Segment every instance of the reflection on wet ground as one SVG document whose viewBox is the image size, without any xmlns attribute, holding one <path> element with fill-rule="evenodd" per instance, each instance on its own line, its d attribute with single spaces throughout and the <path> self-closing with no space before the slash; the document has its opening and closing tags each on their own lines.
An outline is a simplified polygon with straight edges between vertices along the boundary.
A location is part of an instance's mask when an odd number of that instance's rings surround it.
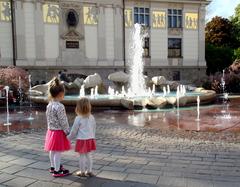
<svg viewBox="0 0 240 187">
<path fill-rule="evenodd" d="M 123 110 L 95 109 L 93 112 L 95 116 L 97 122 L 103 124 L 112 124 L 136 126 L 147 128 L 159 129 L 166 130 L 171 130 L 175 129 L 191 131 L 214 131 L 212 132 L 227 131 L 240 132 L 240 112 L 239 114 L 240 109 L 239 104 L 240 104 L 240 100 L 233 100 L 235 101 L 228 104 L 201 106 L 200 111 L 200 121 L 196 120 L 197 118 L 197 107 L 180 108 L 180 116 L 175 115 L 177 114 L 176 109 L 161 110 L 133 111 Z M 10 131 L 18 131 L 26 129 L 37 128 L 46 128 L 45 107 L 41 107 L 32 109 L 34 120 L 28 120 L 29 114 L 28 108 L 26 106 L 24 113 L 20 114 L 18 112 L 18 108 L 15 107 L 10 110 L 10 121 L 12 124 L 10 127 Z M 0 108 L 0 132 L 5 132 L 7 128 L 3 125 L 6 121 L 6 113 L 4 108 Z M 75 116 L 74 108 L 66 108 L 70 124 L 72 123 Z"/>
</svg>

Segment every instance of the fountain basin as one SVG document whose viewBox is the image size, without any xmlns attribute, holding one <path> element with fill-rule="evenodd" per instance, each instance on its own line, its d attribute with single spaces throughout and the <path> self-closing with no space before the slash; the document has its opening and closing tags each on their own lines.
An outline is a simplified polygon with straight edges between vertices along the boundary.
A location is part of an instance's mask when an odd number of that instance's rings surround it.
<svg viewBox="0 0 240 187">
<path fill-rule="evenodd" d="M 162 93 L 157 93 L 153 95 L 155 96 L 148 97 L 144 96 L 134 97 L 129 97 L 122 95 L 115 96 L 105 95 L 100 95 L 93 97 L 87 96 L 85 96 L 89 98 L 91 103 L 93 107 L 107 107 L 111 108 L 118 107 L 127 109 L 132 110 L 137 108 L 137 109 L 145 107 L 150 109 L 161 108 L 167 107 L 167 106 L 171 105 L 176 105 L 176 93 L 171 93 L 165 97 L 164 98 Z M 187 106 L 196 105 L 197 100 L 197 96 L 199 96 L 201 101 L 201 104 L 205 104 L 210 103 L 214 101 L 216 97 L 216 95 L 215 91 L 202 89 L 203 88 L 197 88 L 195 91 L 186 93 L 186 95 L 179 98 L 180 107 L 181 106 Z M 69 106 L 74 106 L 76 105 L 76 101 L 79 100 L 79 96 L 65 96 L 64 100 L 62 102 L 64 105 Z M 32 103 L 33 102 L 39 104 L 47 104 L 49 99 L 45 96 L 31 96 Z"/>
</svg>

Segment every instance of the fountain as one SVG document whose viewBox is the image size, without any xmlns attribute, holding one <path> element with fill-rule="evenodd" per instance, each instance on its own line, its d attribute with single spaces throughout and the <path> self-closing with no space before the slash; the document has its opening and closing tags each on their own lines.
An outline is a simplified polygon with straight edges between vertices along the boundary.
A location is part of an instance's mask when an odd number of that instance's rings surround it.
<svg viewBox="0 0 240 187">
<path fill-rule="evenodd" d="M 229 94 L 225 92 L 225 71 L 224 69 L 222 75 L 221 79 L 221 83 L 220 84 L 222 88 L 223 98 L 222 96 L 223 100 L 223 109 L 221 111 L 222 115 L 221 118 L 227 119 L 231 119 L 231 116 L 229 112 Z"/>
<path fill-rule="evenodd" d="M 171 86 L 167 85 L 167 94 L 170 94 L 171 90 L 170 92 L 170 87 Z"/>
<path fill-rule="evenodd" d="M 223 95 L 225 92 L 225 70 L 223 70 L 223 73 L 221 79 L 221 83 Z"/>
<path fill-rule="evenodd" d="M 143 48 L 144 35 L 142 34 L 141 33 L 141 25 L 139 24 L 135 24 L 134 27 L 135 28 L 133 32 L 132 41 L 130 49 L 131 49 L 131 55 L 129 55 L 133 58 L 131 59 L 130 72 L 130 89 L 131 93 L 135 96 L 143 95 L 143 96 L 147 95 L 146 87 L 145 83 L 144 74 L 143 76 L 144 62 L 142 56 L 144 51 Z"/>
<path fill-rule="evenodd" d="M 201 97 L 197 96 L 197 116 L 196 121 L 200 121 L 200 98 Z"/>
<path fill-rule="evenodd" d="M 85 97 L 85 86 L 83 85 L 81 85 L 80 92 L 80 96 L 78 97 L 82 98 L 80 97 Z"/>
<path fill-rule="evenodd" d="M 4 122 L 4 126 L 7 126 L 7 131 L 9 134 L 10 130 L 9 127 L 11 124 L 9 121 L 9 102 L 8 98 L 9 94 L 9 86 L 5 86 L 4 88 L 6 92 L 6 102 L 7 116 L 7 120 L 5 124 Z"/>
<path fill-rule="evenodd" d="M 32 116 L 32 108 L 31 95 L 31 75 L 28 76 L 29 84 L 29 115 L 28 120 L 33 120 L 34 118 Z"/>
<path fill-rule="evenodd" d="M 21 78 L 19 75 L 19 85 L 18 89 L 19 97 L 19 112 L 17 113 L 21 113 L 19 114 L 23 113 L 22 109 L 21 111 L 23 102 L 23 98 L 22 85 Z"/>
<path fill-rule="evenodd" d="M 177 109 L 177 116 L 180 116 L 179 109 L 179 101 L 180 93 L 180 89 L 178 85 L 176 95 Z"/>
<path fill-rule="evenodd" d="M 98 86 L 96 86 L 94 90 L 94 95 L 95 97 L 98 96 Z"/>
</svg>

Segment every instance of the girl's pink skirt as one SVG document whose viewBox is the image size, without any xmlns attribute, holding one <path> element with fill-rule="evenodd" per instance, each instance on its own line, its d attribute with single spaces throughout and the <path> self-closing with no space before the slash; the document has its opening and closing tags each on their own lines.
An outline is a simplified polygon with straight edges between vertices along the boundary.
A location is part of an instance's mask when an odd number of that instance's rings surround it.
<svg viewBox="0 0 240 187">
<path fill-rule="evenodd" d="M 59 152 L 70 150 L 71 146 L 70 142 L 67 138 L 66 135 L 63 130 L 48 130 L 46 134 L 45 143 L 45 148 L 44 146 L 45 151 L 61 151 Z"/>
<path fill-rule="evenodd" d="M 89 139 L 83 140 L 77 139 L 75 147 L 75 152 L 78 152 L 83 154 L 93 151 L 97 150 L 96 149 L 96 140 L 94 139 Z"/>
</svg>

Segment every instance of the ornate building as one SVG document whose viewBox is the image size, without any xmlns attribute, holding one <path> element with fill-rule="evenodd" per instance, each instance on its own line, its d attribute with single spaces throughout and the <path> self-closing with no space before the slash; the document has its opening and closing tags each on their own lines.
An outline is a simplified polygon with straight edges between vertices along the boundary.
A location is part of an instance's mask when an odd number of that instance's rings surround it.
<svg viewBox="0 0 240 187">
<path fill-rule="evenodd" d="M 192 80 L 194 77 L 199 78 L 205 74 L 206 65 L 205 58 L 205 8 L 210 0 L 107 0 L 55 0 L 51 1 L 39 0 L 14 0 L 11 8 L 11 1 L 7 0 L 0 0 L 0 66 L 16 65 L 29 70 L 36 79 L 45 80 L 46 74 L 50 76 L 63 69 L 67 69 L 70 72 L 76 72 L 86 74 L 98 72 L 106 78 L 109 73 L 127 68 L 130 59 L 129 48 L 131 37 L 131 33 L 134 23 L 139 23 L 143 25 L 144 30 L 147 34 L 144 41 L 145 73 L 149 75 L 163 75 L 172 80 Z"/>
</svg>

